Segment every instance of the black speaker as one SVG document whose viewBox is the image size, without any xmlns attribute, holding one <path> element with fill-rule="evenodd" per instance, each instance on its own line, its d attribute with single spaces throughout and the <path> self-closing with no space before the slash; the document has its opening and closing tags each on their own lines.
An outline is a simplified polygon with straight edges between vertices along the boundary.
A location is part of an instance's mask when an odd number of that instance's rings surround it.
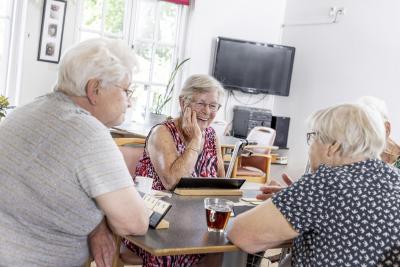
<svg viewBox="0 0 400 267">
<path fill-rule="evenodd" d="M 289 129 L 290 118 L 288 117 L 284 117 L 272 116 L 272 121 L 271 126 L 276 132 L 276 137 L 274 142 L 274 146 L 278 146 L 280 148 L 287 148 L 288 133 Z"/>
</svg>

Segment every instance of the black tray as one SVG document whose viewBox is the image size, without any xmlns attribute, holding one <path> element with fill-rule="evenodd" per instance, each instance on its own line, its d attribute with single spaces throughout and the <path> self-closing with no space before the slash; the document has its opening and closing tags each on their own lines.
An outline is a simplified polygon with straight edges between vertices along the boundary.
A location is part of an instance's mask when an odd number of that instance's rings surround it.
<svg viewBox="0 0 400 267">
<path fill-rule="evenodd" d="M 245 179 L 221 178 L 216 178 L 194 177 L 182 177 L 178 184 L 177 183 L 176 188 L 204 188 L 227 189 L 239 189 L 245 181 Z"/>
</svg>

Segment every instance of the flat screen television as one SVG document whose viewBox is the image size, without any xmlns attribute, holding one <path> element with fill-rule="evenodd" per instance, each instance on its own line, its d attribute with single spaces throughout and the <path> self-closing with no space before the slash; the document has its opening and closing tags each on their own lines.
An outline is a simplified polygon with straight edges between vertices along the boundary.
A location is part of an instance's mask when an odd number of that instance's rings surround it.
<svg viewBox="0 0 400 267">
<path fill-rule="evenodd" d="M 261 93 L 284 96 L 289 95 L 292 72 L 295 53 L 295 48 L 287 46 L 233 39 L 222 37 L 218 37 L 216 46 L 213 72 L 213 76 L 223 84 L 226 89 L 239 90 L 248 93 Z"/>
</svg>

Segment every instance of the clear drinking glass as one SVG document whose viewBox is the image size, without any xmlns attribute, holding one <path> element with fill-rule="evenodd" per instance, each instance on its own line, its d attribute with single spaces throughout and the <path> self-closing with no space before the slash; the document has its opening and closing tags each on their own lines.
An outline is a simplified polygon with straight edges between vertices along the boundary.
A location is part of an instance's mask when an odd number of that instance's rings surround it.
<svg viewBox="0 0 400 267">
<path fill-rule="evenodd" d="M 213 232 L 223 232 L 226 226 L 233 208 L 233 202 L 225 199 L 215 198 L 204 198 L 204 206 L 206 210 L 206 216 L 208 231 Z"/>
</svg>

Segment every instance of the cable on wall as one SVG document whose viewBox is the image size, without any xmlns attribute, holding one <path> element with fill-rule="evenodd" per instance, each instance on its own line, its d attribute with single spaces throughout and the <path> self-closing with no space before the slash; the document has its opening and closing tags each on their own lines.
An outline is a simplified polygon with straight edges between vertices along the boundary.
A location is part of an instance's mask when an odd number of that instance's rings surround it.
<svg viewBox="0 0 400 267">
<path fill-rule="evenodd" d="M 345 15 L 345 8 L 343 7 L 338 7 L 340 8 L 335 7 L 331 7 L 330 10 L 330 15 L 332 18 L 331 20 L 327 21 L 304 22 L 294 23 L 288 23 L 282 24 L 282 28 L 287 27 L 310 26 L 325 25 L 330 24 L 334 24 L 339 23 L 339 17 L 343 15 Z"/>
<path fill-rule="evenodd" d="M 227 120 L 227 112 L 228 102 L 230 98 L 231 94 L 231 90 L 229 90 L 228 93 L 227 97 L 225 98 L 224 113 L 224 120 Z"/>
<path fill-rule="evenodd" d="M 267 94 L 263 94 L 265 95 L 263 96 L 255 101 L 256 102 L 251 103 L 250 104 L 248 100 L 247 103 L 242 101 L 237 97 L 235 95 L 233 91 L 231 90 L 230 89 L 230 93 L 235 100 L 240 104 L 244 105 L 248 105 L 252 106 L 259 103 L 267 97 Z"/>
</svg>

